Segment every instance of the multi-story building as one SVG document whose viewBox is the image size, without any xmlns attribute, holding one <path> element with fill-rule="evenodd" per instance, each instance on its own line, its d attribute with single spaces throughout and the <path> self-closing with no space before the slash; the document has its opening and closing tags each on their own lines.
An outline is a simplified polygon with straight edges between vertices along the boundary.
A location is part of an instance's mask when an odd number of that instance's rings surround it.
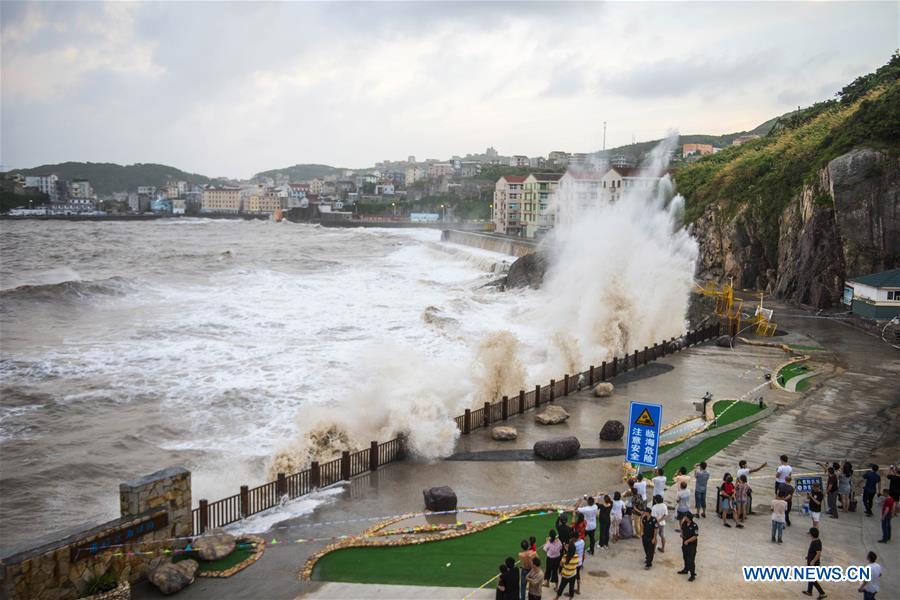
<svg viewBox="0 0 900 600">
<path fill-rule="evenodd" d="M 460 175 L 463 177 L 474 177 L 481 173 L 482 165 L 479 161 L 461 161 L 460 166 Z"/>
<path fill-rule="evenodd" d="M 600 205 L 601 199 L 601 181 L 606 172 L 602 170 L 582 170 L 570 169 L 560 178 L 554 200 L 553 224 L 566 223 L 571 223 L 582 217 L 586 212 Z"/>
<path fill-rule="evenodd" d="M 424 179 L 426 175 L 426 171 L 420 166 L 416 165 L 412 165 L 407 167 L 405 171 L 405 184 L 410 185 L 420 180 Z"/>
<path fill-rule="evenodd" d="M 567 165 L 568 161 L 569 153 L 562 151 L 551 151 L 548 156 L 548 162 L 549 162 L 555 165 Z"/>
<path fill-rule="evenodd" d="M 325 183 L 323 179 L 316 178 L 308 182 L 309 187 L 308 192 L 314 195 L 318 195 L 322 193 L 322 189 Z"/>
<path fill-rule="evenodd" d="M 239 213 L 241 210 L 241 189 L 237 187 L 221 186 L 208 186 L 202 191 L 201 208 L 201 212 L 216 213 Z"/>
<path fill-rule="evenodd" d="M 24 188 L 33 188 L 47 195 L 52 203 L 59 201 L 58 186 L 58 177 L 53 174 L 41 176 L 25 176 Z"/>
<path fill-rule="evenodd" d="M 682 155 L 684 157 L 695 155 L 702 155 L 711 154 L 715 151 L 711 144 L 702 144 L 692 143 L 690 144 L 683 144 Z"/>
<path fill-rule="evenodd" d="M 658 184 L 661 176 L 659 172 L 654 170 L 629 167 L 613 167 L 602 176 L 600 188 L 602 200 L 606 202 L 615 202 L 630 191 L 636 189 L 645 190 L 655 188 Z"/>
<path fill-rule="evenodd" d="M 525 176 L 508 175 L 499 178 L 495 185 L 493 204 L 493 220 L 496 232 L 511 235 L 520 235 L 523 229 L 521 221 L 521 206 L 523 201 Z"/>
<path fill-rule="evenodd" d="M 454 172 L 452 163 L 433 163 L 428 165 L 428 177 L 433 178 L 452 176 Z"/>
<path fill-rule="evenodd" d="M 246 201 L 244 207 L 244 212 L 270 214 L 279 209 L 284 208 L 282 198 L 276 190 L 270 188 L 263 190 L 255 191 L 246 197 Z"/>
<path fill-rule="evenodd" d="M 553 217 L 551 207 L 551 202 L 563 175 L 559 173 L 534 173 L 527 176 L 523 183 L 523 195 L 521 207 L 521 217 L 522 235 L 529 238 L 541 237 L 553 227 Z"/>
<path fill-rule="evenodd" d="M 509 160 L 509 167 L 527 167 L 530 165 L 528 157 L 523 155 L 513 155 Z"/>
<path fill-rule="evenodd" d="M 92 187 L 89 181 L 84 179 L 77 179 L 70 182 L 69 189 L 69 196 L 73 199 L 89 199 L 93 200 L 94 194 Z"/>
<path fill-rule="evenodd" d="M 612 156 L 609 160 L 609 167 L 631 167 L 635 166 L 634 161 L 630 156 L 623 154 L 619 154 Z"/>
</svg>

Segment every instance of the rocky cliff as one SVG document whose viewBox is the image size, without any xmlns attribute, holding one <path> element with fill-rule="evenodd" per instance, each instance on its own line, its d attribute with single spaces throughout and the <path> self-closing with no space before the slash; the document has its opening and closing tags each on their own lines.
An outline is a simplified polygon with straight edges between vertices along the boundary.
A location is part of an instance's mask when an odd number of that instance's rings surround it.
<svg viewBox="0 0 900 600">
<path fill-rule="evenodd" d="M 777 229 L 777 255 L 765 250 L 770 246 L 758 218 L 750 218 L 747 207 L 729 216 L 720 203 L 711 204 L 691 226 L 700 244 L 698 278 L 719 280 L 733 276 L 736 286 L 763 290 L 789 300 L 824 308 L 837 304 L 845 278 L 893 268 L 900 265 L 900 159 L 868 148 L 859 148 L 835 158 L 819 171 L 816 181 L 803 185 L 799 193 L 795 194 L 781 213 Z"/>
</svg>

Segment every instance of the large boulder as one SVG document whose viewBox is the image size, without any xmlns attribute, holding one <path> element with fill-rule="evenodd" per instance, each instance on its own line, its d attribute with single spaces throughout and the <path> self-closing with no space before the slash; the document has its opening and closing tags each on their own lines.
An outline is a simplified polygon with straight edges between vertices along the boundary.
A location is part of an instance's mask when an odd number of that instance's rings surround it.
<svg viewBox="0 0 900 600">
<path fill-rule="evenodd" d="M 716 346 L 730 348 L 737 344 L 737 337 L 733 338 L 729 335 L 721 335 L 716 339 L 715 344 Z"/>
<path fill-rule="evenodd" d="M 517 437 L 517 430 L 515 427 L 507 426 L 494 426 L 491 431 L 491 436 L 493 440 L 504 441 L 515 440 Z"/>
<path fill-rule="evenodd" d="M 435 512 L 454 511 L 457 507 L 457 497 L 454 491 L 449 486 L 433 487 L 423 491 L 425 506 L 427 510 Z"/>
<path fill-rule="evenodd" d="M 549 460 L 561 460 L 571 458 L 577 455 L 580 448 L 580 443 L 578 439 L 573 436 L 566 436 L 564 437 L 557 437 L 539 441 L 535 443 L 533 449 L 535 454 L 542 458 Z"/>
<path fill-rule="evenodd" d="M 191 559 L 186 559 L 177 563 L 167 562 L 161 564 L 149 574 L 148 579 L 155 586 L 164 594 L 168 595 L 173 594 L 183 589 L 194 582 L 194 576 L 199 566 L 197 562 Z"/>
<path fill-rule="evenodd" d="M 625 431 L 625 427 L 623 423 L 617 420 L 607 420 L 604 424 L 599 433 L 600 440 L 605 441 L 617 441 L 622 439 Z"/>
<path fill-rule="evenodd" d="M 535 415 L 535 419 L 539 424 L 548 425 L 559 424 L 565 422 L 570 416 L 568 412 L 560 406 L 554 405 L 548 405 L 545 409 Z"/>
<path fill-rule="evenodd" d="M 607 382 L 599 382 L 594 388 L 593 393 L 595 397 L 608 397 L 612 395 L 614 391 L 614 384 Z"/>
<path fill-rule="evenodd" d="M 542 253 L 536 252 L 519 257 L 511 266 L 506 278 L 506 285 L 510 288 L 517 288 L 526 287 L 539 288 L 543 281 L 545 272 L 547 268 L 547 262 L 545 257 Z"/>
<path fill-rule="evenodd" d="M 215 529 L 208 532 L 202 536 L 194 539 L 192 544 L 194 549 L 198 552 L 200 558 L 207 561 L 215 561 L 226 557 L 235 550 L 236 538 L 220 529 Z"/>
</svg>

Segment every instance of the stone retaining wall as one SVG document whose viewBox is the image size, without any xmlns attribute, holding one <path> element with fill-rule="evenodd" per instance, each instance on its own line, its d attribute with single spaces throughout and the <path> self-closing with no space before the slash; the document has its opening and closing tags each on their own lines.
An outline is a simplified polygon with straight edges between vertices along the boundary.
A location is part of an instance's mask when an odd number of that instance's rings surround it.
<svg viewBox="0 0 900 600">
<path fill-rule="evenodd" d="M 444 229 L 441 240 L 470 246 L 519 257 L 533 253 L 537 250 L 537 243 L 532 240 L 511 238 L 494 234 L 479 233 Z"/>
<path fill-rule="evenodd" d="M 0 563 L 2 597 L 18 600 L 65 600 L 79 597 L 87 588 L 91 580 L 111 570 L 119 580 L 137 581 L 166 557 L 159 551 L 177 544 L 158 542 L 191 535 L 191 473 L 183 468 L 174 467 L 120 484 L 121 517 L 98 526 L 86 527 L 71 533 L 60 534 L 54 540 L 3 558 Z"/>
</svg>

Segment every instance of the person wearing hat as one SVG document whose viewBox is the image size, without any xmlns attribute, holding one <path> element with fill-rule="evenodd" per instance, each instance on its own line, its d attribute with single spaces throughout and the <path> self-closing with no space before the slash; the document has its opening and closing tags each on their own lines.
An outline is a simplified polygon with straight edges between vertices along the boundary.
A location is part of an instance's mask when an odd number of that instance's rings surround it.
<svg viewBox="0 0 900 600">
<path fill-rule="evenodd" d="M 681 513 L 680 529 L 682 540 L 682 550 L 684 565 L 683 569 L 677 574 L 690 574 L 689 581 L 693 582 L 696 578 L 696 571 L 695 562 L 699 532 L 699 528 L 693 519 L 693 515 L 689 512 Z"/>
</svg>

